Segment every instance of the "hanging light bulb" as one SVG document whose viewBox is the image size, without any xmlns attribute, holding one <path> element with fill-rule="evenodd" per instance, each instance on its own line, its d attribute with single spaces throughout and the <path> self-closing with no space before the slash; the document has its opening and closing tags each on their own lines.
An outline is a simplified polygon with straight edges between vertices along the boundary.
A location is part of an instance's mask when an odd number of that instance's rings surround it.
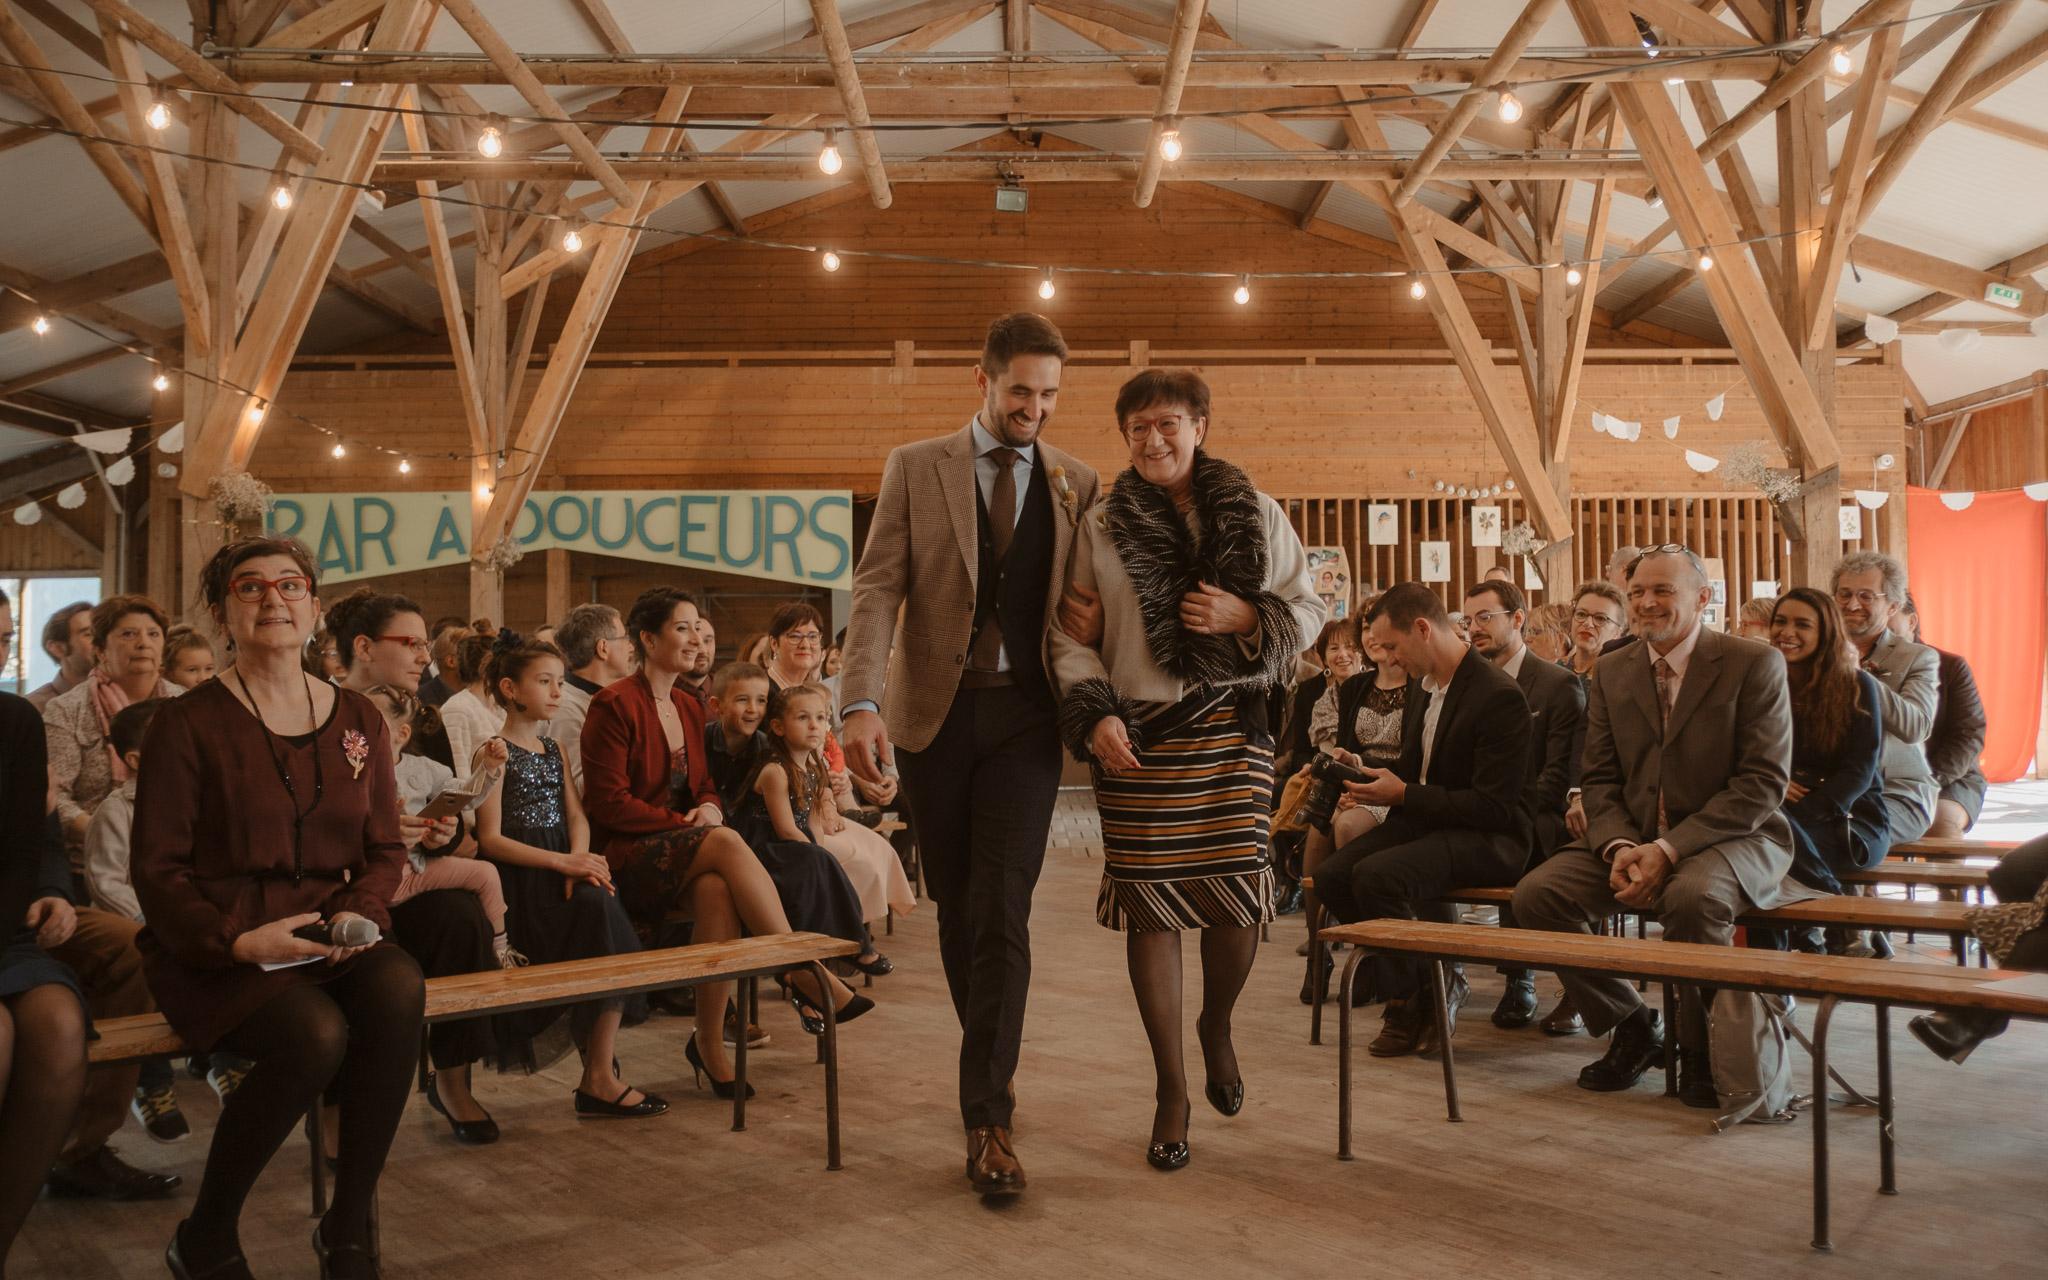
<svg viewBox="0 0 2048 1280">
<path fill-rule="evenodd" d="M 1714 265 L 1714 261 L 1711 255 L 1703 252 L 1699 257 L 1697 265 L 1699 271 L 1704 272 L 1712 270 Z"/>
<path fill-rule="evenodd" d="M 1497 108 L 1497 117 L 1503 123 L 1512 124 L 1519 120 L 1523 113 L 1523 106 L 1509 88 L 1503 87 L 1499 92 Z"/>
<path fill-rule="evenodd" d="M 491 485 L 487 483 L 479 483 L 476 487 L 476 493 L 479 498 L 487 500 L 491 498 L 493 494 Z"/>
<path fill-rule="evenodd" d="M 167 391 L 170 385 L 170 381 L 166 374 L 160 372 L 153 378 L 153 386 L 156 391 L 160 392 Z"/>
<path fill-rule="evenodd" d="M 259 424 L 263 421 L 265 414 L 265 406 L 261 400 L 251 401 L 246 413 L 246 417 L 251 424 Z"/>
<path fill-rule="evenodd" d="M 291 208 L 293 199 L 290 189 L 281 183 L 273 188 L 270 199 L 274 207 L 282 211 Z"/>
<path fill-rule="evenodd" d="M 500 156 L 503 150 L 503 134 L 496 125 L 487 125 L 478 136 L 476 147 L 480 155 L 488 159 L 494 159 Z"/>
<path fill-rule="evenodd" d="M 1184 153 L 1177 118 L 1169 117 L 1164 121 L 1165 127 L 1161 136 L 1160 149 L 1163 159 L 1169 162 L 1178 161 Z"/>
<path fill-rule="evenodd" d="M 160 96 L 150 106 L 145 117 L 148 124 L 153 130 L 162 131 L 168 127 L 171 121 L 171 114 L 167 105 Z"/>
<path fill-rule="evenodd" d="M 566 252 L 572 254 L 579 253 L 583 247 L 583 239 L 580 233 L 575 227 L 571 226 L 564 234 L 561 241 L 561 248 Z"/>
<path fill-rule="evenodd" d="M 1851 71 L 1853 66 L 1849 51 L 1843 45 L 1836 45 L 1833 49 L 1830 56 L 1830 65 L 1836 75 L 1848 75 Z"/>
<path fill-rule="evenodd" d="M 409 474 L 411 470 L 409 459 L 402 457 L 398 467 L 400 474 Z"/>
<path fill-rule="evenodd" d="M 1583 279 L 1583 275 L 1580 269 L 1576 267 L 1570 267 L 1566 273 L 1566 277 L 1568 285 L 1573 286 L 1579 285 Z"/>
<path fill-rule="evenodd" d="M 1053 269 L 1047 266 L 1037 289 L 1038 295 L 1041 299 L 1050 300 L 1055 296 L 1056 290 Z"/>
<path fill-rule="evenodd" d="M 1421 275 L 1412 275 L 1410 279 L 1408 291 L 1410 298 L 1417 300 L 1425 299 L 1427 291 Z"/>
<path fill-rule="evenodd" d="M 823 253 L 822 264 L 825 270 L 829 272 L 835 272 L 839 270 L 842 264 L 840 256 L 834 251 L 828 249 Z"/>
<path fill-rule="evenodd" d="M 34 319 L 31 327 L 38 336 L 46 335 L 52 328 L 47 316 L 39 313 Z"/>
<path fill-rule="evenodd" d="M 827 175 L 836 175 L 843 167 L 843 160 L 836 144 L 836 131 L 828 129 L 824 146 L 819 155 L 818 164 L 821 171 Z"/>
<path fill-rule="evenodd" d="M 1247 305 L 1252 297 L 1249 287 L 1249 274 L 1240 275 L 1238 284 L 1233 294 L 1234 301 L 1239 305 Z"/>
<path fill-rule="evenodd" d="M 1663 207 L 1663 200 L 1660 193 L 1656 189 L 1652 188 L 1647 194 L 1645 198 L 1649 207 L 1654 209 Z"/>
<path fill-rule="evenodd" d="M 331 449 L 331 456 L 337 459 L 345 458 L 346 452 L 344 444 L 338 439 Z"/>
</svg>

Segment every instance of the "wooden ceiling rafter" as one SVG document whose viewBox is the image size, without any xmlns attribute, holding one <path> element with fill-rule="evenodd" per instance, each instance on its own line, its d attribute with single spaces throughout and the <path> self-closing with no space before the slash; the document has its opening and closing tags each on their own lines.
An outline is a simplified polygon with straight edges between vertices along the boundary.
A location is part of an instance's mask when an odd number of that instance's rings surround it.
<svg viewBox="0 0 2048 1280">
<path fill-rule="evenodd" d="M 876 207 L 886 209 L 893 202 L 890 185 L 867 106 L 858 69 L 854 63 L 852 46 L 836 0 L 809 0 L 813 18 L 843 104 L 847 129 L 852 133 L 863 179 L 867 184 Z"/>
<path fill-rule="evenodd" d="M 0 45 L 22 68 L 43 102 L 74 136 L 95 167 L 152 239 L 160 240 L 155 212 L 140 180 L 127 163 L 119 143 L 127 140 L 106 132 L 88 112 L 8 4 L 0 2 Z"/>
<path fill-rule="evenodd" d="M 1153 110 L 1144 153 L 1138 173 L 1133 199 L 1137 208 L 1149 207 L 1164 168 L 1163 142 L 1172 120 L 1179 114 L 1182 95 L 1206 8 L 1206 0 L 1175 0 L 1172 27 L 1159 83 L 1158 98 Z"/>
<path fill-rule="evenodd" d="M 1468 88 L 1442 122 L 1434 129 L 1428 143 L 1391 191 L 1390 199 L 1397 208 L 1410 202 L 1488 100 L 1509 79 L 1509 71 L 1533 41 L 1541 26 L 1555 9 L 1560 0 L 1527 0 L 1527 4 Z"/>
</svg>

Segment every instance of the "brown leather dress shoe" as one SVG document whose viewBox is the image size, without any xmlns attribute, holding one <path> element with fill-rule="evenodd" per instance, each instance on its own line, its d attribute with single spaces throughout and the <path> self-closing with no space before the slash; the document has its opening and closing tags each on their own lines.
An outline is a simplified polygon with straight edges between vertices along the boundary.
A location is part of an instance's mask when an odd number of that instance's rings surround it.
<svg viewBox="0 0 2048 1280">
<path fill-rule="evenodd" d="M 1007 1195 L 1020 1193 L 1027 1185 L 1024 1171 L 1015 1154 L 1010 1129 L 998 1126 L 986 1126 L 969 1130 L 966 1170 L 973 1192 L 984 1196 Z"/>
<path fill-rule="evenodd" d="M 1367 1046 L 1367 1051 L 1371 1056 L 1380 1057 L 1404 1056 L 1415 1052 L 1426 1017 L 1418 1010 L 1411 1009 L 1406 1001 L 1395 999 L 1387 1002 L 1380 1033 Z"/>
<path fill-rule="evenodd" d="M 1556 1036 L 1572 1035 L 1585 1030 L 1585 1023 L 1569 996 L 1562 996 L 1552 1011 L 1541 1020 L 1540 1027 L 1545 1034 Z"/>
</svg>

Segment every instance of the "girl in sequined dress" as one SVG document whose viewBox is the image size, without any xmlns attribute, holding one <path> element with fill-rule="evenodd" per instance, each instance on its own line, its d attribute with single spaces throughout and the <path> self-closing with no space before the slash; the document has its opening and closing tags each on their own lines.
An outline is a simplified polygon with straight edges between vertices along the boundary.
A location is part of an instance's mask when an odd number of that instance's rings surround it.
<svg viewBox="0 0 2048 1280">
<path fill-rule="evenodd" d="M 484 856 L 499 864 L 508 906 L 507 923 L 515 944 L 536 964 L 630 953 L 641 949 L 634 927 L 615 895 L 609 864 L 591 850 L 590 830 L 575 789 L 565 786 L 565 762 L 559 744 L 538 731 L 558 711 L 567 667 L 558 649 L 502 630 L 486 667 L 488 690 L 507 715 L 500 735 L 508 754 L 505 782 L 478 811 L 478 841 Z M 624 1084 L 615 1072 L 615 1045 L 625 1003 L 615 999 L 575 1006 L 570 1027 L 585 1070 L 572 1099 L 577 1115 L 628 1118 L 657 1115 L 668 1109 L 667 1101 Z M 521 1016 L 544 1024 L 520 1028 L 527 1036 L 537 1035 L 554 1011 L 542 1010 Z"/>
</svg>

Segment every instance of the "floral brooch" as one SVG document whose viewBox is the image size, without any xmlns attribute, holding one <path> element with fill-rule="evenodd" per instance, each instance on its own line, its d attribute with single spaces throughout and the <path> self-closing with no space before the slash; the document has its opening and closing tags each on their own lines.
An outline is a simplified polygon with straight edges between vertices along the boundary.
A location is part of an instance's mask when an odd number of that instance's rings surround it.
<svg viewBox="0 0 2048 1280">
<path fill-rule="evenodd" d="M 347 730 L 342 737 L 342 747 L 344 756 L 353 769 L 355 777 L 359 777 L 366 763 L 369 752 L 369 745 L 366 738 L 361 732 L 354 730 Z"/>
<path fill-rule="evenodd" d="M 1063 466 L 1054 465 L 1050 470 L 1049 475 L 1060 496 L 1062 502 L 1071 521 L 1078 521 L 1078 496 L 1068 480 Z"/>
</svg>

